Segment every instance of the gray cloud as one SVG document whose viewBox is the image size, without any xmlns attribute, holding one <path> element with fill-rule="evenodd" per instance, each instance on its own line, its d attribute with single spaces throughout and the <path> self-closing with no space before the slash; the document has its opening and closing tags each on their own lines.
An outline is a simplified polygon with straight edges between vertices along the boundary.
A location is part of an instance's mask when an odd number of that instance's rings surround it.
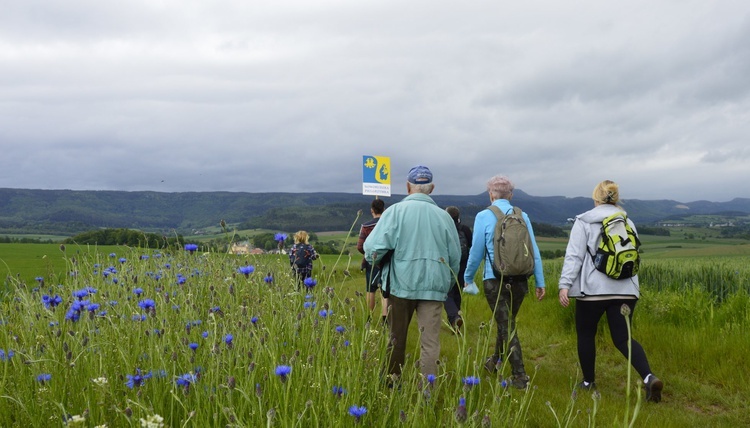
<svg viewBox="0 0 750 428">
<path fill-rule="evenodd" d="M 728 184 L 749 181 L 750 169 L 742 167 L 748 156 L 750 89 L 750 7 L 741 1 L 694 2 L 642 1 L 613 4 L 594 1 L 556 2 L 540 0 L 525 3 L 424 1 L 408 2 L 281 1 L 188 3 L 174 1 L 113 3 L 90 1 L 50 2 L 0 2 L 0 187 L 180 191 L 361 191 L 361 155 L 370 154 L 392 157 L 393 193 L 403 193 L 403 179 L 409 167 L 420 162 L 433 168 L 438 192 L 444 194 L 481 194 L 488 176 L 506 173 L 526 192 L 536 195 L 587 196 L 598 181 L 606 178 L 619 181 L 625 198 L 693 200 L 750 197 L 750 191 Z"/>
</svg>

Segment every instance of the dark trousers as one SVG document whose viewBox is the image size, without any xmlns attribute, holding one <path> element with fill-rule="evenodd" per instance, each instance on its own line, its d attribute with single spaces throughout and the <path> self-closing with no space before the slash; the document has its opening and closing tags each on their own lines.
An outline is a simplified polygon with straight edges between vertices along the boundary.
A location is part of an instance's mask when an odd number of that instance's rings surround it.
<svg viewBox="0 0 750 428">
<path fill-rule="evenodd" d="M 504 278 L 503 283 L 496 279 L 488 279 L 483 282 L 485 295 L 497 325 L 497 336 L 493 358 L 498 359 L 507 358 L 511 365 L 513 376 L 521 376 L 526 374 L 524 366 L 520 341 L 516 329 L 516 317 L 523 301 L 528 291 L 528 282 L 526 278 Z"/>
<path fill-rule="evenodd" d="M 446 299 L 444 302 L 444 307 L 449 323 L 453 324 L 453 323 L 459 316 L 459 312 L 461 308 L 461 300 L 462 298 L 460 289 L 461 287 L 455 282 L 447 294 Z"/>
<path fill-rule="evenodd" d="M 622 304 L 627 305 L 630 309 L 629 319 L 632 327 L 632 318 L 637 299 L 612 299 L 592 301 L 577 300 L 575 314 L 579 359 L 584 380 L 588 382 L 595 382 L 595 365 L 596 353 L 595 338 L 599 321 L 606 312 L 612 341 L 616 348 L 627 358 L 628 354 L 628 339 L 629 339 L 625 317 L 621 312 Z M 631 364 L 641 377 L 645 378 L 651 371 L 644 349 L 637 341 L 631 339 Z"/>
</svg>

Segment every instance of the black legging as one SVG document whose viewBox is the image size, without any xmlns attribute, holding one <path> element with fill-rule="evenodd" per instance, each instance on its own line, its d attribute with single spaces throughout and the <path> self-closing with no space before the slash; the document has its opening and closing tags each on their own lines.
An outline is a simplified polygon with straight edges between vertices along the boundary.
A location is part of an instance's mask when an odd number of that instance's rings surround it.
<svg viewBox="0 0 750 428">
<path fill-rule="evenodd" d="M 612 299 L 591 301 L 577 300 L 575 313 L 578 344 L 578 353 L 584 380 L 588 382 L 595 382 L 595 365 L 596 353 L 595 338 L 599 321 L 604 313 L 606 313 L 612 340 L 617 349 L 627 358 L 628 354 L 628 333 L 625 318 L 621 313 L 621 306 L 625 303 L 630 309 L 630 320 L 632 328 L 632 318 L 637 299 Z M 640 344 L 635 340 L 631 340 L 631 364 L 643 379 L 651 372 L 645 352 Z"/>
</svg>

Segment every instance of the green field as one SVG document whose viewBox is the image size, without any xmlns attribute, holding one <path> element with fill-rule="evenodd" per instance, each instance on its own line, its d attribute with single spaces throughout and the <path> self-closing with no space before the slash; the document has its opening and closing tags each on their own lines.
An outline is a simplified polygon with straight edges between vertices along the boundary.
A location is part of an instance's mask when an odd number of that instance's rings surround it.
<svg viewBox="0 0 750 428">
<path fill-rule="evenodd" d="M 350 405 L 367 406 L 362 426 L 458 426 L 454 414 L 459 396 L 465 397 L 469 414 L 466 426 L 481 426 L 486 415 L 494 426 L 625 426 L 637 409 L 634 426 L 682 427 L 687 426 L 750 427 L 746 401 L 750 394 L 750 374 L 746 369 L 750 343 L 750 283 L 749 244 L 710 237 L 698 240 L 643 236 L 642 296 L 635 313 L 634 336 L 644 346 L 654 372 L 666 382 L 663 402 L 636 405 L 637 387 L 635 377 L 627 389 L 628 365 L 611 343 L 603 321 L 598 335 L 597 378 L 601 399 L 572 394 L 572 386 L 580 380 L 576 353 L 573 308 L 563 309 L 556 300 L 561 260 L 544 261 L 547 296 L 542 302 L 525 301 L 517 322 L 528 371 L 535 376 L 530 391 L 501 390 L 497 379 L 484 372 L 481 366 L 495 339 L 490 310 L 482 295 L 464 297 L 465 335 L 456 337 L 445 324 L 441 336 L 444 370 L 430 400 L 426 400 L 417 378 L 407 378 L 403 390 L 389 390 L 379 383 L 383 344 L 383 332 L 365 324 L 363 275 L 359 270 L 360 255 L 352 250 L 351 237 L 342 256 L 324 256 L 314 264 L 318 288 L 311 292 L 319 308 L 331 308 L 336 316 L 325 321 L 303 309 L 304 293 L 294 293 L 292 282 L 283 282 L 288 262 L 284 256 L 191 255 L 116 247 L 84 247 L 35 244 L 0 244 L 0 258 L 6 277 L 1 303 L 0 349 L 16 351 L 16 356 L 0 366 L 0 426 L 60 426 L 66 415 L 86 415 L 86 425 L 132 426 L 158 413 L 169 426 L 354 426 L 354 419 L 346 413 Z M 104 315 L 73 322 L 64 319 L 65 311 L 46 311 L 40 303 L 41 292 L 60 294 L 69 305 L 72 291 L 93 285 L 99 292 L 90 296 L 91 302 L 121 301 Z M 160 308 L 141 325 L 130 318 L 140 312 L 132 290 L 139 286 Z M 137 389 L 124 385 L 137 368 L 166 370 L 167 380 L 150 379 Z M 407 376 L 416 376 L 412 364 L 419 353 L 418 332 L 414 321 L 410 333 Z M 191 390 L 176 388 L 174 380 L 202 366 L 202 377 Z M 278 383 L 273 370 L 280 363 L 294 368 L 287 384 Z M 119 270 L 117 283 L 93 273 L 110 264 Z M 564 249 L 567 240 L 541 238 L 541 249 Z M 481 384 L 470 391 L 460 383 L 463 376 L 480 376 Z M 257 269 L 248 279 L 236 274 L 237 267 L 251 264 Z M 331 386 L 342 385 L 348 390 L 341 399 L 331 395 Z M 235 338 L 234 349 L 227 349 L 220 339 L 231 332 Z M 41 385 L 32 380 L 41 373 L 51 373 L 51 381 Z M 263 277 L 272 272 L 278 280 L 272 288 L 264 284 Z M 248 328 L 252 316 L 260 317 L 261 329 Z M 188 278 L 184 286 L 174 285 L 179 272 Z M 345 233 L 320 236 L 324 239 L 345 239 Z M 184 328 L 192 320 L 204 320 L 200 327 Z M 110 380 L 104 387 L 91 381 L 102 377 Z M 163 273 L 162 283 L 152 279 L 154 271 Z M 192 341 L 201 345 L 195 352 L 186 347 Z M 345 326 L 344 334 L 334 333 L 335 326 Z M 201 330 L 209 331 L 209 340 L 200 338 Z M 352 349 L 341 344 L 344 338 L 351 342 Z M 173 267 L 164 269 L 165 258 Z"/>
</svg>

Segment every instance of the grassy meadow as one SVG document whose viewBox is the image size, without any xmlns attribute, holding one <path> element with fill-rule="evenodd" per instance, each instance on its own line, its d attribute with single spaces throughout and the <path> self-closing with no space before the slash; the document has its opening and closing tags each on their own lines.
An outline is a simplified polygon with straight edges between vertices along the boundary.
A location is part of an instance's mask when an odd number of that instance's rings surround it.
<svg viewBox="0 0 750 428">
<path fill-rule="evenodd" d="M 648 354 L 653 371 L 666 383 L 661 404 L 643 403 L 636 375 L 610 342 L 605 320 L 601 322 L 597 358 L 598 395 L 575 393 L 573 386 L 580 381 L 572 306 L 564 310 L 557 301 L 557 284 L 562 260 L 544 261 L 548 295 L 541 303 L 529 298 L 522 306 L 517 325 L 532 386 L 524 391 L 503 387 L 503 375 L 487 373 L 482 367 L 494 344 L 495 326 L 483 295 L 464 296 L 464 335 L 455 335 L 445 323 L 441 333 L 441 371 L 435 379 L 422 379 L 413 365 L 420 353 L 415 319 L 410 334 L 410 350 L 400 389 L 388 389 L 381 374 L 385 356 L 386 328 L 368 321 L 359 255 L 325 256 L 315 263 L 315 285 L 298 289 L 283 255 L 239 256 L 177 249 L 157 251 L 123 247 L 85 247 L 36 244 L 0 244 L 0 269 L 5 274 L 0 304 L 0 426 L 228 426 L 235 427 L 461 426 L 665 426 L 750 426 L 746 401 L 750 394 L 750 371 L 745 359 L 750 351 L 749 245 L 715 238 L 697 239 L 645 237 L 640 300 L 636 308 L 633 332 Z M 564 249 L 566 240 L 541 238 L 541 249 Z"/>
</svg>

